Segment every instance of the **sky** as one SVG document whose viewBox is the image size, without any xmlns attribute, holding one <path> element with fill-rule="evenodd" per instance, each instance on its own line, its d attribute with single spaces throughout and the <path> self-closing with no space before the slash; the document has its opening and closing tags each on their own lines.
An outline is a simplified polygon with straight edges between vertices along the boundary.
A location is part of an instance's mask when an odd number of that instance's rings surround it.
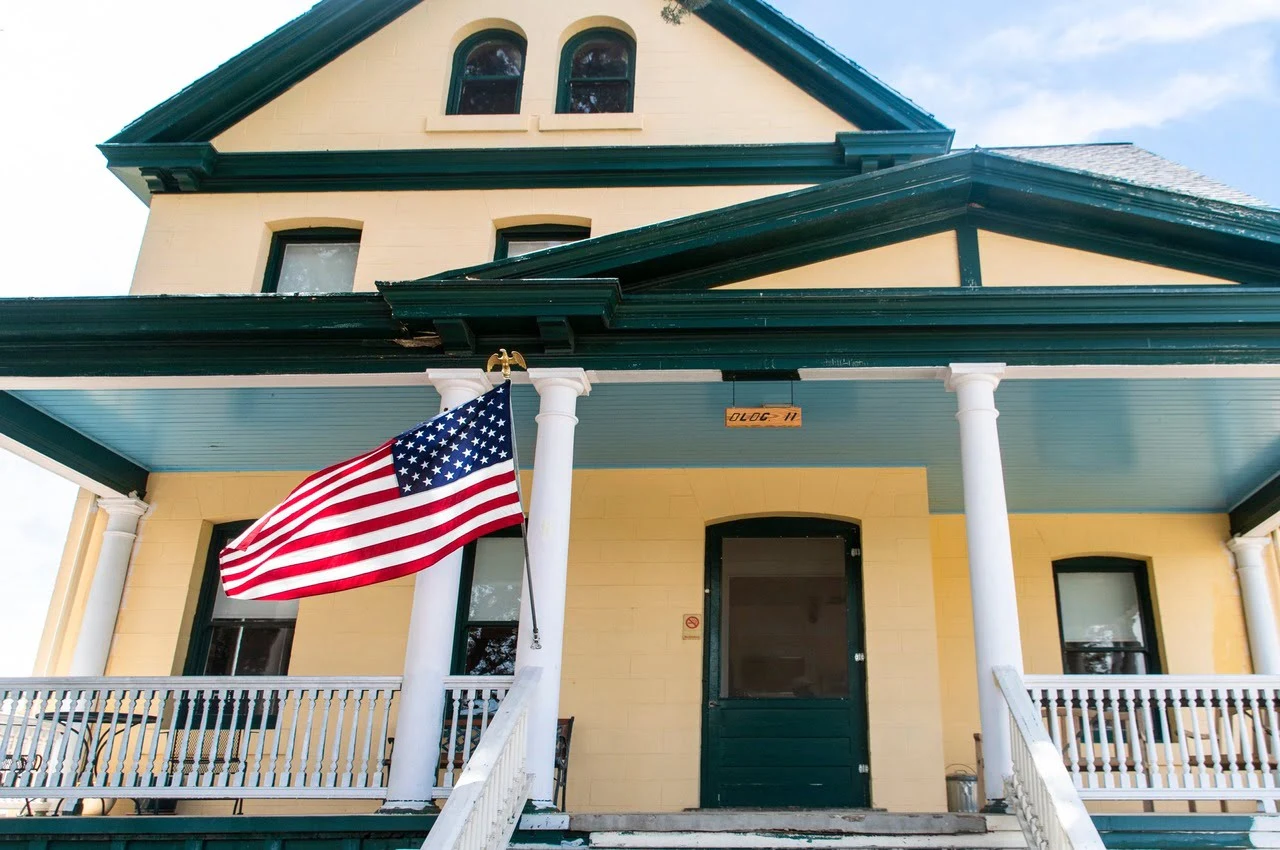
<svg viewBox="0 0 1280 850">
<path fill-rule="evenodd" d="M 1130 140 L 1280 206 L 1280 171 L 1271 152 L 1280 126 L 1280 0 L 920 0 L 906 5 L 833 0 L 775 0 L 779 9 L 957 130 L 956 147 Z M 0 297 L 124 294 L 128 290 L 147 209 L 107 172 L 95 147 L 138 115 L 309 7 L 312 0 L 221 0 L 214 15 L 205 4 L 176 0 L 75 0 L 56 4 L 24 0 L 0 1 Z M 29 675 L 76 491 L 74 486 L 0 449 L 0 576 L 6 614 L 0 621 L 0 676 Z"/>
</svg>

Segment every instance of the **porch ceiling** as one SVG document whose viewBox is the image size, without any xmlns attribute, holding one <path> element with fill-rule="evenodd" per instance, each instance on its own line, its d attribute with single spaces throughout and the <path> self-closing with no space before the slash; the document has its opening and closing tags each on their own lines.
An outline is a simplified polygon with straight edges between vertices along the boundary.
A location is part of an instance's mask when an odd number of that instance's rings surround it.
<svg viewBox="0 0 1280 850">
<path fill-rule="evenodd" d="M 997 394 L 1010 509 L 1019 512 L 1076 511 L 1228 511 L 1280 469 L 1280 379 L 1006 380 Z M 581 405 L 576 457 L 579 468 L 762 466 L 927 466 L 932 511 L 942 513 L 963 510 L 955 402 L 937 381 L 659 384 L 602 384 Z M 438 397 L 430 388 L 402 386 L 288 389 L 50 390 L 15 392 L 21 400 L 153 472 L 312 470 L 353 455 L 426 418 L 438 407 Z M 792 400 L 805 410 L 803 430 L 727 430 L 723 424 L 723 408 Z M 532 464 L 537 397 L 530 386 L 516 387 L 517 430 L 527 466 Z"/>
</svg>

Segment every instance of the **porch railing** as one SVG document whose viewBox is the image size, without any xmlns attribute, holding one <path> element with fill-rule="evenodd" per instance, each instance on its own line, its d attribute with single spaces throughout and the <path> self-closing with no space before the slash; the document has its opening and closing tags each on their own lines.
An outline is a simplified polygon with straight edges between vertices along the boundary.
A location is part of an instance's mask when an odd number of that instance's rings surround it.
<svg viewBox="0 0 1280 850">
<path fill-rule="evenodd" d="M 542 671 L 538 668 L 526 668 L 516 679 L 482 741 L 473 753 L 424 845 L 422 850 L 502 850 L 506 848 L 528 796 L 527 753 L 527 729 L 530 704 Z"/>
<path fill-rule="evenodd" d="M 1073 786 L 1054 743 L 1046 732 L 1035 704 L 1028 697 L 1027 689 L 1016 669 L 1006 667 L 996 669 L 995 676 L 1008 708 L 1011 724 L 1011 747 L 1013 770 L 1007 793 L 1011 798 L 1030 845 L 1039 850 L 1104 850 L 1103 842 L 1080 796 Z"/>
<path fill-rule="evenodd" d="M 437 798 L 448 797 L 456 785 L 460 774 L 479 744 L 481 734 L 489 728 L 514 682 L 513 676 L 460 676 L 445 678 L 445 698 L 439 773 L 434 793 Z"/>
<path fill-rule="evenodd" d="M 1176 801 L 1254 801 L 1271 813 L 1280 799 L 1280 677 L 1248 676 L 1030 676 L 1024 681 L 1038 720 L 1080 796 L 1085 800 Z"/>
</svg>

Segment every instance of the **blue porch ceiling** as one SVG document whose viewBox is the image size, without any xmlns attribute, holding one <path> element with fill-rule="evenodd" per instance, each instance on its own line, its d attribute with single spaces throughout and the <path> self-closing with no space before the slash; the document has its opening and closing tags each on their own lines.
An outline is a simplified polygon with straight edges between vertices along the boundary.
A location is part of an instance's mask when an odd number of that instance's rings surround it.
<svg viewBox="0 0 1280 850">
<path fill-rule="evenodd" d="M 1060 380 L 1004 382 L 997 394 L 1010 509 L 1014 511 L 1226 511 L 1280 470 L 1280 379 L 1196 380 Z M 937 381 L 748 384 L 598 385 L 581 404 L 576 459 L 580 468 L 764 466 L 927 466 L 932 510 L 941 513 L 963 510 L 954 399 Z M 18 397 L 154 472 L 314 470 L 364 450 L 432 415 L 439 399 L 428 387 L 306 389 L 63 390 L 15 392 Z M 727 430 L 722 410 L 735 401 L 739 406 L 792 400 L 805 408 L 802 430 Z M 537 395 L 526 385 L 516 389 L 517 432 L 526 467 L 532 463 Z"/>
</svg>

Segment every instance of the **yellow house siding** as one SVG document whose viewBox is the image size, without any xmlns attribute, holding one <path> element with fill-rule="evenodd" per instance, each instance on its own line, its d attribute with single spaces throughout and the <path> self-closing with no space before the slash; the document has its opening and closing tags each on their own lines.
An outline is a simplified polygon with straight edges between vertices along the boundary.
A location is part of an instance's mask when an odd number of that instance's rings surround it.
<svg viewBox="0 0 1280 850">
<path fill-rule="evenodd" d="M 703 611 L 705 529 L 708 524 L 751 516 L 812 514 L 861 523 L 868 662 L 870 739 L 875 805 L 894 810 L 932 810 L 943 806 L 941 714 L 925 472 L 919 469 L 711 469 L 703 470 L 594 470 L 575 473 L 561 714 L 577 718 L 568 800 L 574 810 L 675 810 L 698 805 L 702 684 L 702 642 L 682 640 L 682 615 Z M 257 516 L 278 502 L 304 473 L 273 474 L 155 474 L 150 481 L 154 513 L 143 522 L 108 669 L 112 675 L 166 674 L 181 671 L 212 525 Z M 397 675 L 401 670 L 413 580 L 407 579 L 377 587 L 302 601 L 290 673 L 302 675 Z"/>
<path fill-rule="evenodd" d="M 260 292 L 273 230 L 340 225 L 363 230 L 355 280 L 355 290 L 372 291 L 375 281 L 411 279 L 493 260 L 497 228 L 519 224 L 571 222 L 590 226 L 595 237 L 798 188 L 783 186 L 709 186 L 705 187 L 621 188 L 196 195 L 159 195 L 154 197 L 133 280 L 132 294 L 191 294 Z"/>
<path fill-rule="evenodd" d="M 483 0 L 431 0 L 409 12 L 215 138 L 219 151 L 256 151 L 687 144 L 831 141 L 836 132 L 857 129 L 698 18 L 677 27 L 662 23 L 654 0 Z M 613 26 L 634 36 L 637 42 L 635 115 L 552 118 L 546 125 L 582 129 L 541 131 L 536 116 L 554 116 L 561 47 L 572 35 L 594 26 Z M 488 27 L 509 28 L 528 37 L 521 119 L 500 121 L 506 132 L 474 130 L 485 122 L 443 120 L 455 48 L 465 37 Z M 603 125 L 623 129 L 591 129 Z"/>
<path fill-rule="evenodd" d="M 735 290 L 891 288 L 904 287 L 960 287 L 960 276 L 956 233 L 951 231 L 889 245 L 717 288 Z"/>
<path fill-rule="evenodd" d="M 1056 245 L 980 230 L 979 237 L 983 285 L 990 287 L 1029 286 L 1117 286 L 1140 285 L 1222 285 L 1235 283 L 1231 281 Z"/>
<path fill-rule="evenodd" d="M 1027 673 L 1058 674 L 1062 672 L 1052 561 L 1082 555 L 1114 555 L 1148 561 L 1158 637 L 1166 672 L 1172 674 L 1225 674 L 1250 672 L 1247 640 L 1233 561 L 1224 544 L 1229 535 L 1226 515 L 1137 514 L 1011 515 L 1010 520 L 1024 659 Z M 942 677 L 946 762 L 973 766 L 973 734 L 978 728 L 973 631 L 964 517 L 935 515 L 931 520 L 936 614 Z"/>
</svg>

